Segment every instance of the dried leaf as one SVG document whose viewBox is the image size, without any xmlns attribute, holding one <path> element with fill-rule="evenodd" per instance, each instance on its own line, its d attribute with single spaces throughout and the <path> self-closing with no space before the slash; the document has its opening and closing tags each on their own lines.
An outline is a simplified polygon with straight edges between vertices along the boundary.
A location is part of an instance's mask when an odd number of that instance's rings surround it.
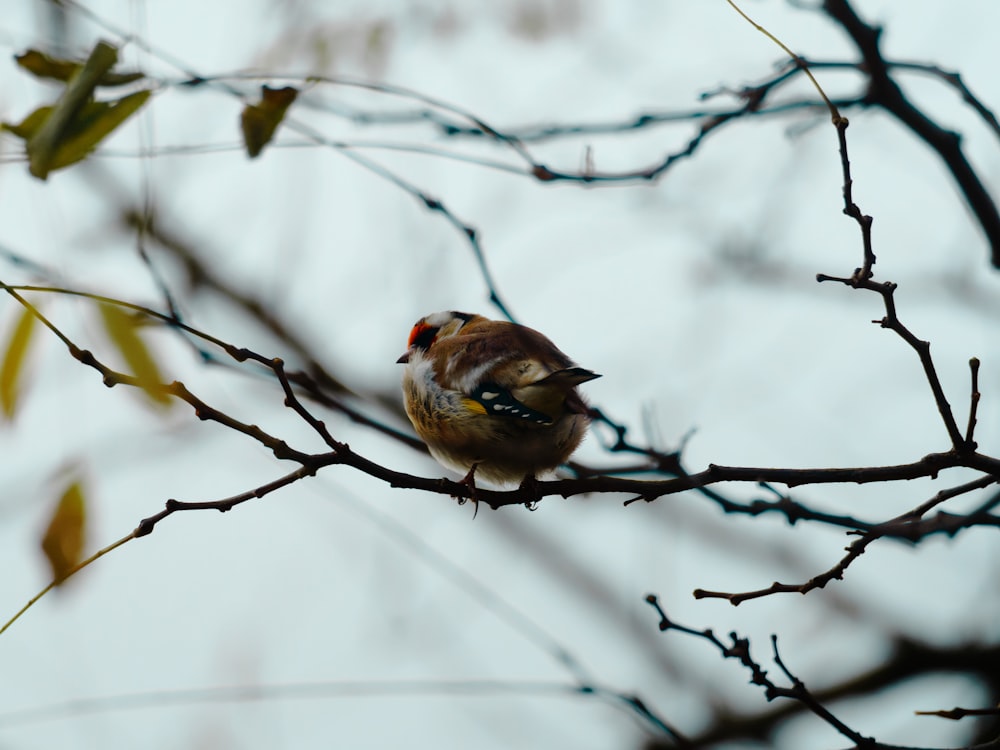
<svg viewBox="0 0 1000 750">
<path fill-rule="evenodd" d="M 118 306 L 101 303 L 99 307 L 108 336 L 122 355 L 140 387 L 155 405 L 167 408 L 171 403 L 169 395 L 162 390 L 162 379 L 158 365 L 138 333 L 138 325 L 135 320 L 121 310 Z"/>
<path fill-rule="evenodd" d="M 55 58 L 35 49 L 30 49 L 25 52 L 15 56 L 15 60 L 19 66 L 38 78 L 56 80 L 67 82 L 83 68 L 85 64 L 78 61 Z M 124 85 L 138 81 L 146 77 L 140 72 L 116 73 L 106 72 L 97 79 L 97 85 L 110 87 Z"/>
<path fill-rule="evenodd" d="M 288 108 L 297 97 L 298 90 L 293 87 L 286 87 L 279 89 L 273 89 L 262 85 L 260 102 L 256 104 L 248 104 L 243 110 L 241 116 L 241 128 L 247 153 L 251 158 L 255 158 L 272 139 Z"/>
<path fill-rule="evenodd" d="M 82 488 L 78 481 L 74 481 L 65 490 L 56 507 L 41 541 L 41 548 L 52 569 L 53 577 L 57 584 L 62 583 L 81 560 L 85 544 L 86 505 Z"/>
<path fill-rule="evenodd" d="M 0 409 L 7 420 L 13 419 L 17 406 L 24 366 L 36 319 L 32 311 L 22 307 L 22 311 L 14 327 L 7 345 L 2 365 L 0 369 Z"/>
</svg>

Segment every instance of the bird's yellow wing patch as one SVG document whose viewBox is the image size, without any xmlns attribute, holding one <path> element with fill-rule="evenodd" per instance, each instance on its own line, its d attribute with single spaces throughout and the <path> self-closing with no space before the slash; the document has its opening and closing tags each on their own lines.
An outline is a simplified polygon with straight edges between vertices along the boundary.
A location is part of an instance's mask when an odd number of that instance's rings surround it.
<svg viewBox="0 0 1000 750">
<path fill-rule="evenodd" d="M 487 411 L 484 405 L 474 399 L 466 398 L 462 398 L 463 405 L 471 412 L 479 414 L 486 414 Z"/>
</svg>

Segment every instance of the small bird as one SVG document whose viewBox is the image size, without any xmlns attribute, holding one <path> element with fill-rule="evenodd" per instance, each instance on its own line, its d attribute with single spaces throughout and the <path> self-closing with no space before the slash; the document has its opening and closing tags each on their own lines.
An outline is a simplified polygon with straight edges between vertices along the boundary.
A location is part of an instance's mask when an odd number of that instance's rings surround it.
<svg viewBox="0 0 1000 750">
<path fill-rule="evenodd" d="M 564 463 L 579 445 L 590 422 L 588 409 L 576 386 L 601 376 L 576 365 L 545 336 L 530 328 L 509 322 L 490 320 L 480 315 L 444 310 L 419 319 L 410 332 L 407 351 L 396 361 L 407 365 L 402 379 L 406 411 L 418 435 L 426 442 L 432 455 L 446 467 L 467 473 L 464 481 L 473 489 L 476 476 L 500 486 L 524 484 Z"/>
</svg>

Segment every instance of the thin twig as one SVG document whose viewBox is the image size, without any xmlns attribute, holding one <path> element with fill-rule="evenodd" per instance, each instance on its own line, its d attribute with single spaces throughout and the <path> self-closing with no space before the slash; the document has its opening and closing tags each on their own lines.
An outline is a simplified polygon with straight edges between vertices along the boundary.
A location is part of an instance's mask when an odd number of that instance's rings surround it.
<svg viewBox="0 0 1000 750">
<path fill-rule="evenodd" d="M 973 357 L 969 362 L 971 380 L 969 416 L 965 438 L 965 444 L 969 450 L 974 450 L 978 447 L 974 441 L 974 433 L 977 422 L 977 411 L 981 396 L 978 383 L 978 377 L 980 365 L 980 359 Z"/>
<path fill-rule="evenodd" d="M 712 645 L 727 659 L 737 659 L 751 674 L 750 682 L 763 688 L 766 700 L 771 701 L 777 698 L 787 698 L 799 702 L 849 740 L 858 748 L 871 749 L 884 747 L 871 738 L 865 736 L 853 729 L 827 709 L 810 693 L 803 682 L 788 670 L 778 655 L 776 635 L 771 636 L 775 662 L 792 682 L 792 687 L 778 686 L 757 661 L 751 656 L 749 639 L 739 637 L 734 631 L 729 634 L 730 644 L 726 645 L 710 629 L 698 630 L 672 621 L 661 606 L 657 597 L 651 594 L 646 597 L 646 602 L 652 606 L 660 618 L 659 627 L 662 632 L 674 630 L 706 641 Z"/>
</svg>

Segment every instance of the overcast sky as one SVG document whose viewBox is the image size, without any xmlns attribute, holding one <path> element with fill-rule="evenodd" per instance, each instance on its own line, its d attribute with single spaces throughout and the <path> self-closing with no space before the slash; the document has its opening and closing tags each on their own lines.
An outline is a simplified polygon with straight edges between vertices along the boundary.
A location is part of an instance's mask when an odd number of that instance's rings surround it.
<svg viewBox="0 0 1000 750">
<path fill-rule="evenodd" d="M 0 260 L 4 283 L 54 283 L 165 309 L 163 292 L 120 220 L 123 207 L 154 206 L 158 228 L 189 245 L 225 283 L 267 304 L 356 395 L 356 407 L 398 429 L 409 430 L 399 411 L 399 357 L 415 319 L 442 308 L 500 316 L 464 233 L 418 198 L 440 199 L 459 223 L 475 228 L 499 293 L 518 320 L 541 330 L 579 364 L 604 375 L 583 390 L 639 442 L 670 451 L 686 438 L 686 466 L 861 466 L 908 462 L 949 445 L 914 351 L 870 321 L 883 315 L 877 296 L 815 281 L 815 274 L 849 275 L 862 259 L 858 229 L 843 215 L 836 135 L 823 111 L 804 111 L 723 127 L 657 181 L 592 186 L 535 182 L 514 149 L 482 138 L 449 138 L 426 122 L 360 125 L 349 114 L 404 114 L 427 109 L 421 99 L 303 79 L 310 74 L 386 82 L 456 106 L 504 132 L 543 126 L 627 122 L 639 115 L 733 107 L 733 97 L 700 95 L 767 79 L 783 55 L 721 0 L 493 2 L 108 2 L 69 3 L 63 34 L 42 3 L 19 3 L 0 22 L 0 118 L 14 123 L 58 93 L 16 68 L 11 57 L 29 47 L 83 57 L 99 38 L 122 46 L 123 66 L 150 74 L 156 92 L 141 114 L 83 164 L 35 181 L 13 136 L 1 136 L 0 249 L 48 270 Z M 397 490 L 341 466 L 228 513 L 181 513 L 99 561 L 34 607 L 0 639 L 0 743 L 9 748 L 179 747 L 637 748 L 656 732 L 611 699 L 571 694 L 579 678 L 641 699 L 691 735 L 710 719 L 709 696 L 750 714 L 764 710 L 764 695 L 704 643 L 660 632 L 643 596 L 653 591 L 685 625 L 747 634 L 764 662 L 777 632 L 787 664 L 812 687 L 832 684 L 877 663 L 894 633 L 940 642 L 996 638 L 998 545 L 985 529 L 909 547 L 884 541 L 823 592 L 731 605 L 692 599 L 695 587 L 737 591 L 806 580 L 834 565 L 851 539 L 838 529 L 724 515 L 706 500 L 684 494 L 623 508 L 624 497 L 548 498 L 535 510 L 458 507 L 444 496 Z M 38 543 L 59 492 L 73 476 L 87 487 L 91 552 L 122 537 L 169 499 L 214 500 L 249 490 L 292 470 L 246 437 L 197 419 L 184 404 L 162 415 L 126 388 L 108 389 L 48 334 L 32 350 L 32 380 L 16 422 L 0 431 L 0 620 L 5 620 L 50 580 Z M 970 356 L 983 361 L 978 441 L 995 455 L 998 435 L 997 284 L 985 243 L 939 161 L 884 114 L 851 110 L 849 136 L 857 201 L 875 220 L 876 277 L 899 282 L 899 316 L 932 347 L 946 392 L 964 427 Z M 988 107 L 1000 102 L 995 35 L 1000 6 L 973 2 L 858 2 L 859 12 L 886 25 L 886 55 L 955 69 Z M 211 405 L 312 451 L 323 446 L 283 405 L 279 386 L 244 369 L 205 366 L 189 343 L 168 331 L 145 333 L 166 371 Z M 942 677 L 910 685 L 879 702 L 838 707 L 857 729 L 889 743 L 961 743 L 962 727 L 912 712 L 990 701 L 963 680 Z M 653 165 L 690 142 L 698 124 L 685 121 L 658 128 L 524 142 L 535 161 L 561 171 L 629 172 Z M 188 288 L 179 260 L 152 243 L 149 256 L 191 324 L 228 342 L 302 365 L 301 356 L 219 296 Z M 180 87 L 185 78 L 253 73 L 264 78 L 226 82 L 252 97 L 260 81 L 306 88 L 275 146 L 251 162 L 239 147 L 239 98 L 218 86 Z M 890 518 L 969 476 L 953 473 L 941 484 L 804 488 L 794 496 L 814 507 L 873 520 Z M 1000 170 L 996 139 L 940 80 L 904 77 L 913 98 L 945 126 L 961 130 L 970 158 L 994 191 Z M 845 36 L 817 13 L 769 0 L 745 8 L 797 52 L 813 60 L 854 59 Z M 425 455 L 315 406 L 336 437 L 380 464 L 427 477 L 447 474 Z M 36 299 L 73 341 L 116 362 L 91 302 L 46 296 Z M 802 719 L 780 735 L 784 748 L 827 748 L 840 742 L 819 720 Z M 819 71 L 818 78 L 832 97 L 856 93 L 856 76 Z M 607 466 L 607 432 L 590 436 L 579 460 Z M 0 302 L 0 339 L 6 340 L 18 310 Z M 734 498 L 770 497 L 754 486 L 725 488 Z M 783 100 L 814 95 L 797 83 Z"/>
</svg>

